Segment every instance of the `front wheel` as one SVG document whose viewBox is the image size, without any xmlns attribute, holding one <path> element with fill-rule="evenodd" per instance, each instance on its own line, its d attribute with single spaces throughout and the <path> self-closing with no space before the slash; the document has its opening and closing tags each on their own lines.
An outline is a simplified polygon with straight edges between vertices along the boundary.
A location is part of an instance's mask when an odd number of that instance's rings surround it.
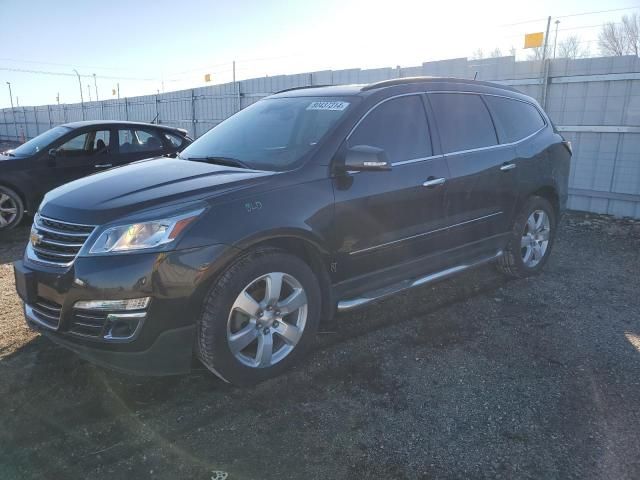
<svg viewBox="0 0 640 480">
<path fill-rule="evenodd" d="M 196 349 L 197 355 L 207 368 L 227 382 L 243 385 L 254 384 L 277 375 L 295 363 L 305 352 L 314 340 L 320 317 L 320 290 L 317 279 L 309 267 L 298 257 L 275 250 L 258 250 L 238 259 L 212 286 L 206 298 L 202 316 L 199 323 Z"/>
<path fill-rule="evenodd" d="M 515 220 L 510 239 L 504 254 L 497 262 L 499 270 L 509 276 L 519 278 L 539 273 L 548 259 L 555 238 L 557 225 L 555 210 L 549 201 L 542 197 L 534 196 L 527 201 Z"/>
<path fill-rule="evenodd" d="M 19 224 L 24 214 L 24 205 L 19 195 L 13 190 L 3 186 L 0 186 L 0 230 L 7 230 L 13 228 Z"/>
</svg>

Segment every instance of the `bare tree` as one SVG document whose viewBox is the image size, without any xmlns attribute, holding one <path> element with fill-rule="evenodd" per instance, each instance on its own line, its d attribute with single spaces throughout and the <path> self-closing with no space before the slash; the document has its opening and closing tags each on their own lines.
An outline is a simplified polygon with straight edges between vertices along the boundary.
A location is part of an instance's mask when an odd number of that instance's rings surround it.
<svg viewBox="0 0 640 480">
<path fill-rule="evenodd" d="M 544 50 L 544 47 L 537 47 L 529 49 L 530 51 L 528 55 L 528 60 L 542 60 L 544 56 L 543 54 Z"/>
<path fill-rule="evenodd" d="M 588 47 L 582 48 L 580 39 L 577 35 L 573 35 L 568 37 L 561 41 L 558 45 L 558 58 L 569 58 L 571 59 L 582 58 L 589 56 L 590 53 Z"/>
<path fill-rule="evenodd" d="M 489 57 L 492 58 L 497 58 L 502 56 L 502 52 L 501 52 L 500 48 L 496 47 L 495 49 L 490 52 Z"/>
<path fill-rule="evenodd" d="M 482 49 L 483 48 L 477 48 L 472 54 L 471 58 L 475 60 L 482 60 L 484 57 L 484 53 Z"/>
<path fill-rule="evenodd" d="M 634 13 L 630 16 L 624 15 L 622 18 L 622 27 L 627 41 L 629 52 L 638 56 L 640 53 L 640 16 L 636 13 Z"/>
<path fill-rule="evenodd" d="M 629 16 L 623 15 L 621 23 L 609 22 L 604 24 L 599 35 L 598 42 L 602 53 L 606 55 L 620 56 L 634 53 L 637 57 L 640 53 L 640 17 L 635 13 Z"/>
</svg>

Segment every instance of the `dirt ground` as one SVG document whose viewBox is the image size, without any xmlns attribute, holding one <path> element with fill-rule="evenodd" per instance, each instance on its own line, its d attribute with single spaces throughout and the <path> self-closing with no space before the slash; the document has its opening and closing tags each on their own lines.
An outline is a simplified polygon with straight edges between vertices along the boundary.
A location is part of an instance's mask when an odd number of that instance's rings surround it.
<svg viewBox="0 0 640 480">
<path fill-rule="evenodd" d="M 9 263 L 20 256 L 29 230 L 25 227 L 0 237 L 0 479 L 140 479 L 206 479 L 215 478 L 244 479 L 389 478 L 393 479 L 476 478 L 640 479 L 640 223 L 572 213 L 566 219 L 546 271 L 537 278 L 508 282 L 487 266 L 460 277 L 402 295 L 359 312 L 338 317 L 336 324 L 324 328 L 314 353 L 292 372 L 248 390 L 228 386 L 201 369 L 186 376 L 166 378 L 125 377 L 93 366 L 24 328 Z"/>
</svg>

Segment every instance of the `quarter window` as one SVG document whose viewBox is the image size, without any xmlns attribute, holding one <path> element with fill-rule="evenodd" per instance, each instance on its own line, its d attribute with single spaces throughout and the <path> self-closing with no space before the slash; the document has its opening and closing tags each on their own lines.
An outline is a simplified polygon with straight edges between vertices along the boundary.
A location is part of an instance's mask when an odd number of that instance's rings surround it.
<svg viewBox="0 0 640 480">
<path fill-rule="evenodd" d="M 396 162 L 432 156 L 432 149 L 424 106 L 420 97 L 415 95 L 411 95 L 388 100 L 377 107 L 364 118 L 350 137 L 348 141 L 349 146 L 366 145 L 382 148 L 386 153 L 390 162 Z"/>
<path fill-rule="evenodd" d="M 522 139 L 540 130 L 545 124 L 539 112 L 533 105 L 520 101 L 502 97 L 490 96 L 484 96 L 491 112 L 497 128 L 501 143 L 511 143 Z"/>
<path fill-rule="evenodd" d="M 497 138 L 494 126 L 488 111 L 480 96 L 476 94 L 440 93 L 430 94 L 430 100 L 436 119 L 444 152 L 455 152 L 497 145 Z"/>
</svg>

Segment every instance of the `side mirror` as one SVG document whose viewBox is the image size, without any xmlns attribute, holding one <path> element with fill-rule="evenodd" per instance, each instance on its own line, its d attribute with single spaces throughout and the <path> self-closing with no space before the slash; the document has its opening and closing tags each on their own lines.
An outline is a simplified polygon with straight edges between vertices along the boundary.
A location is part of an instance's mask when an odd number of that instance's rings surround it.
<svg viewBox="0 0 640 480">
<path fill-rule="evenodd" d="M 366 145 L 358 145 L 348 149 L 346 153 L 343 170 L 348 171 L 386 171 L 391 170 L 391 165 L 388 160 L 386 153 L 383 149 Z"/>
<path fill-rule="evenodd" d="M 51 149 L 49 149 L 48 154 L 50 158 L 55 159 L 57 155 L 58 152 L 57 149 L 53 148 Z"/>
</svg>

